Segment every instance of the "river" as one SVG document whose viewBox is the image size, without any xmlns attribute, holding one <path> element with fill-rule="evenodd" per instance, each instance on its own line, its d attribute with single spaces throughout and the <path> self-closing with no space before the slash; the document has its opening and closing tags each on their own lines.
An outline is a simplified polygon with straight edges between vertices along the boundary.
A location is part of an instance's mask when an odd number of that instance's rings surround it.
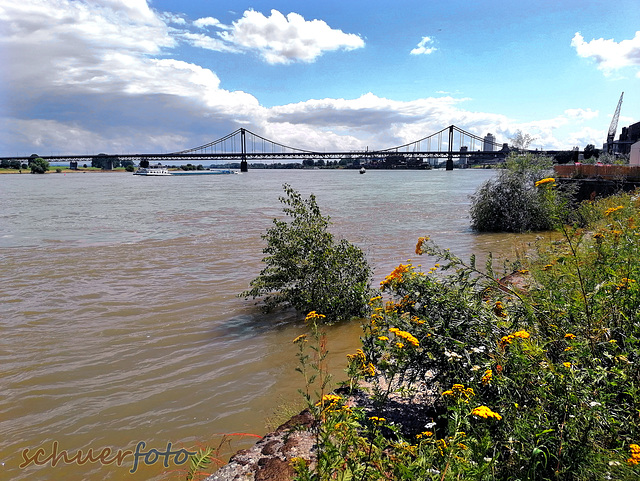
<svg viewBox="0 0 640 481">
<path fill-rule="evenodd" d="M 236 297 L 262 269 L 262 235 L 281 212 L 282 183 L 287 182 L 304 194 L 314 193 L 323 213 L 331 216 L 333 233 L 362 247 L 374 269 L 375 285 L 399 263 L 411 259 L 418 236 L 426 235 L 465 258 L 473 253 L 510 251 L 514 237 L 507 235 L 475 235 L 469 228 L 469 195 L 494 173 L 486 170 L 370 171 L 363 175 L 353 170 L 254 170 L 241 175 L 181 177 L 141 177 L 123 173 L 88 173 L 0 176 L 0 327 L 0 479 L 50 480 L 184 479 L 185 466 L 171 460 L 163 467 L 163 457 L 139 457 L 139 467 L 131 474 L 134 455 L 129 454 L 119 466 L 112 456 L 80 466 L 77 461 L 46 461 L 56 441 L 58 453 L 92 449 L 96 458 L 107 447 L 113 452 L 166 450 L 168 442 L 173 450 L 220 444 L 222 433 L 266 433 L 265 419 L 300 399 L 296 389 L 302 386 L 291 339 L 306 331 L 301 317 L 292 312 L 263 315 L 253 302 Z M 328 329 L 332 370 L 339 376 L 347 354 L 357 349 L 360 327 L 355 323 Z M 254 443 L 253 436 L 232 436 L 220 456 Z"/>
</svg>

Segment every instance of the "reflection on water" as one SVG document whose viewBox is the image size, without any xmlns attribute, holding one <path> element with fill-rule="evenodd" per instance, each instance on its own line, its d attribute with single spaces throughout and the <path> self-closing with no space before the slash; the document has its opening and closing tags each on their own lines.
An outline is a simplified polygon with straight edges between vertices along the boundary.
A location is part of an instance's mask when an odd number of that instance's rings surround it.
<svg viewBox="0 0 640 481">
<path fill-rule="evenodd" d="M 1 291 L 0 390 L 0 479 L 123 479 L 175 479 L 178 466 L 146 465 L 130 476 L 131 456 L 122 466 L 98 464 L 16 467 L 23 462 L 22 450 L 44 448 L 50 453 L 53 441 L 72 454 L 81 449 L 134 450 L 139 440 L 160 451 L 168 444 L 190 448 L 200 443 L 218 444 L 218 433 L 265 433 L 264 421 L 284 400 L 295 400 L 301 383 L 291 340 L 306 329 L 296 312 L 262 314 L 252 303 L 236 296 L 261 269 L 262 234 L 280 212 L 281 183 L 287 182 L 304 194 L 315 193 L 323 213 L 331 215 L 334 233 L 361 246 L 375 269 L 376 284 L 396 265 L 412 256 L 418 235 L 428 235 L 461 256 L 511 250 L 513 236 L 473 234 L 468 228 L 468 195 L 492 174 L 488 171 L 371 172 L 321 171 L 253 171 L 243 175 L 182 178 L 144 178 L 123 174 L 81 174 L 33 176 L 2 175 L 0 226 Z M 331 368 L 339 377 L 347 354 L 356 349 L 361 328 L 356 323 L 328 328 Z M 236 449 L 255 442 L 253 438 L 233 438 Z"/>
</svg>

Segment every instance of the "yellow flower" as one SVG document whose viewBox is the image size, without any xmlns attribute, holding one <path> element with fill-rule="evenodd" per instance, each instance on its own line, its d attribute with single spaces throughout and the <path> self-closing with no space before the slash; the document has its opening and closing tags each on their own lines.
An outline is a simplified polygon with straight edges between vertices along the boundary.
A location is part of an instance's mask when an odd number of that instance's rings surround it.
<svg viewBox="0 0 640 481">
<path fill-rule="evenodd" d="M 382 341 L 387 341 L 390 339 L 386 336 L 379 336 L 378 339 Z"/>
<path fill-rule="evenodd" d="M 380 284 L 383 289 L 390 284 L 395 281 L 401 281 L 404 274 L 412 270 L 413 266 L 410 264 L 401 264 L 393 270 Z"/>
<path fill-rule="evenodd" d="M 631 457 L 626 461 L 630 464 L 637 465 L 640 463 L 640 446 L 636 444 L 630 444 L 629 449 L 630 447 Z"/>
<path fill-rule="evenodd" d="M 498 300 L 495 303 L 493 310 L 497 317 L 503 317 L 501 318 L 507 317 L 507 315 L 504 309 L 502 302 Z"/>
<path fill-rule="evenodd" d="M 334 394 L 325 394 L 320 401 L 316 402 L 316 406 L 321 406 L 325 409 L 330 410 L 337 410 L 339 402 L 343 399 L 339 396 Z"/>
<path fill-rule="evenodd" d="M 528 331 L 523 330 L 513 333 L 513 336 L 519 338 L 524 339 L 528 339 L 530 336 L 531 335 L 527 332 Z"/>
<path fill-rule="evenodd" d="M 382 417 L 373 416 L 369 418 L 374 424 L 378 425 L 383 424 L 386 420 L 386 419 Z"/>
<path fill-rule="evenodd" d="M 637 282 L 633 279 L 626 278 L 622 278 L 620 283 L 617 286 L 617 290 L 625 289 L 629 288 L 633 284 Z"/>
<path fill-rule="evenodd" d="M 527 331 L 523 330 L 521 330 L 507 336 L 503 336 L 499 342 L 499 347 L 504 348 L 507 344 L 511 344 L 512 341 L 516 338 L 525 339 L 529 339 L 530 335 Z"/>
<path fill-rule="evenodd" d="M 456 397 L 467 403 L 471 397 L 475 396 L 475 393 L 472 388 L 465 388 L 463 384 L 454 384 L 451 390 L 444 391 L 442 394 L 444 396 L 450 396 L 456 398 Z"/>
<path fill-rule="evenodd" d="M 608 216 L 613 213 L 624 208 L 624 206 L 620 205 L 619 206 L 606 209 L 604 213 L 605 216 Z"/>
<path fill-rule="evenodd" d="M 540 187 L 538 186 L 542 185 L 555 182 L 555 179 L 553 178 L 545 178 L 535 182 L 535 187 Z"/>
<path fill-rule="evenodd" d="M 483 385 L 485 385 L 490 384 L 490 383 L 492 379 L 492 370 L 488 369 L 490 370 L 487 370 L 481 380 Z"/>
<path fill-rule="evenodd" d="M 572 364 L 569 362 L 563 362 L 563 366 L 569 369 L 570 367 L 571 369 Z"/>
<path fill-rule="evenodd" d="M 390 328 L 389 331 L 393 333 L 398 337 L 399 337 L 403 339 L 412 345 L 412 346 L 417 347 L 419 346 L 419 342 L 413 335 L 408 332 L 399 330 L 398 328 Z"/>
<path fill-rule="evenodd" d="M 497 420 L 501 420 L 502 416 L 497 413 L 492 411 L 491 409 L 486 406 L 480 406 L 478 407 L 477 407 L 472 410 L 472 414 L 481 417 L 485 419 L 491 418 L 495 418 Z"/>
<path fill-rule="evenodd" d="M 396 348 L 397 346 L 400 350 L 401 349 L 405 346 L 403 345 L 405 344 L 398 342 L 396 344 Z"/>
<path fill-rule="evenodd" d="M 564 338 L 569 339 L 575 339 L 576 336 L 575 335 L 571 333 L 566 333 L 568 334 L 565 334 Z"/>
<path fill-rule="evenodd" d="M 326 318 L 326 316 L 322 314 L 319 314 L 315 311 L 310 311 L 305 318 L 305 322 L 311 321 L 315 321 L 317 319 L 321 319 Z"/>
<path fill-rule="evenodd" d="M 292 341 L 294 344 L 302 342 L 306 342 L 307 341 L 306 339 L 307 335 L 305 334 L 303 334 L 298 336 Z"/>
</svg>

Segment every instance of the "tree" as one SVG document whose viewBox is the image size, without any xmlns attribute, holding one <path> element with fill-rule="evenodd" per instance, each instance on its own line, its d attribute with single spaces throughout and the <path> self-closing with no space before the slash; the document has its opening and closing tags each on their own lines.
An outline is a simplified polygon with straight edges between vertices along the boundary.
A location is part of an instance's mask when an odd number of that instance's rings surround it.
<svg viewBox="0 0 640 481">
<path fill-rule="evenodd" d="M 141 159 L 143 160 L 140 160 L 139 165 L 140 168 L 148 168 L 149 166 L 149 161 L 145 159 Z"/>
<path fill-rule="evenodd" d="M 35 157 L 37 158 L 30 159 L 29 163 L 31 170 L 31 174 L 43 174 L 49 170 L 49 162 L 39 157 Z"/>
<path fill-rule="evenodd" d="M 262 261 L 267 265 L 250 284 L 250 289 L 239 295 L 245 297 L 262 297 L 266 312 L 278 307 L 292 307 L 301 312 L 315 311 L 325 315 L 327 322 L 335 322 L 363 316 L 367 312 L 370 293 L 370 281 L 371 271 L 362 251 L 344 239 L 336 243 L 332 234 L 327 229 L 330 224 L 329 217 L 322 216 L 313 194 L 307 199 L 303 199 L 300 194 L 287 184 L 282 186 L 287 197 L 280 197 L 284 213 L 290 218 L 290 222 L 274 218 L 273 226 L 261 237 L 267 241 L 267 247 L 262 251 L 267 255 Z"/>
<path fill-rule="evenodd" d="M 513 148 L 521 150 L 526 150 L 535 139 L 535 138 L 528 134 L 524 134 L 519 128 L 514 135 L 514 136 L 510 138 L 510 144 Z"/>
</svg>

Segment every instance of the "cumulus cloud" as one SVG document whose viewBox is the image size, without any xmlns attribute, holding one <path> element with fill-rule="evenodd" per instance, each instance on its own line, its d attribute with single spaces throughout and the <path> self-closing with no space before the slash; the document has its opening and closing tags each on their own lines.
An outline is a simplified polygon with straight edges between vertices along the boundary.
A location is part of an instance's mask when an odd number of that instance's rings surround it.
<svg viewBox="0 0 640 481">
<path fill-rule="evenodd" d="M 220 124 L 225 131 L 248 117 L 258 116 L 261 108 L 256 98 L 244 92 L 223 90 L 217 75 L 211 70 L 192 63 L 167 58 L 167 52 L 177 44 L 173 31 L 166 23 L 175 23 L 175 16 L 168 17 L 149 9 L 146 1 L 108 0 L 85 2 L 58 0 L 50 2 L 27 0 L 16 2 L 0 0 L 0 27 L 4 33 L 0 40 L 0 53 L 4 64 L 13 66 L 3 72 L 0 88 L 4 95 L 3 121 L 13 134 L 2 137 L 2 147 L 12 144 L 11 153 L 21 146 L 28 152 L 34 146 L 52 150 L 75 147 L 80 151 L 148 151 L 184 148 L 184 144 L 169 145 L 190 138 L 195 142 L 211 138 L 211 128 Z"/>
<path fill-rule="evenodd" d="M 437 50 L 434 46 L 430 46 L 435 41 L 430 37 L 426 36 L 422 38 L 422 39 L 415 48 L 410 51 L 410 55 L 428 55 L 432 53 Z"/>
<path fill-rule="evenodd" d="M 607 76 L 613 71 L 629 66 L 640 67 L 640 31 L 637 31 L 635 35 L 632 39 L 624 40 L 617 42 L 612 39 L 607 39 L 599 38 L 586 42 L 580 32 L 575 33 L 570 45 L 575 48 L 578 55 L 584 58 L 593 58 L 598 65 L 598 69 L 603 71 Z M 635 75 L 640 76 L 640 71 Z"/>
<path fill-rule="evenodd" d="M 193 25 L 199 28 L 204 28 L 212 26 L 216 27 L 221 25 L 221 22 L 217 19 L 213 17 L 203 17 L 205 18 L 200 18 L 194 21 Z"/>
<path fill-rule="evenodd" d="M 230 44 L 249 51 L 255 51 L 267 62 L 273 64 L 287 64 L 295 61 L 312 62 L 325 52 L 337 50 L 351 50 L 364 47 L 364 42 L 359 35 L 345 33 L 340 30 L 331 28 L 328 24 L 321 20 L 306 21 L 300 14 L 290 12 L 286 17 L 277 10 L 271 10 L 271 14 L 268 18 L 261 13 L 253 10 L 247 10 L 242 18 L 234 22 L 229 30 L 218 34 L 222 39 Z"/>
</svg>

